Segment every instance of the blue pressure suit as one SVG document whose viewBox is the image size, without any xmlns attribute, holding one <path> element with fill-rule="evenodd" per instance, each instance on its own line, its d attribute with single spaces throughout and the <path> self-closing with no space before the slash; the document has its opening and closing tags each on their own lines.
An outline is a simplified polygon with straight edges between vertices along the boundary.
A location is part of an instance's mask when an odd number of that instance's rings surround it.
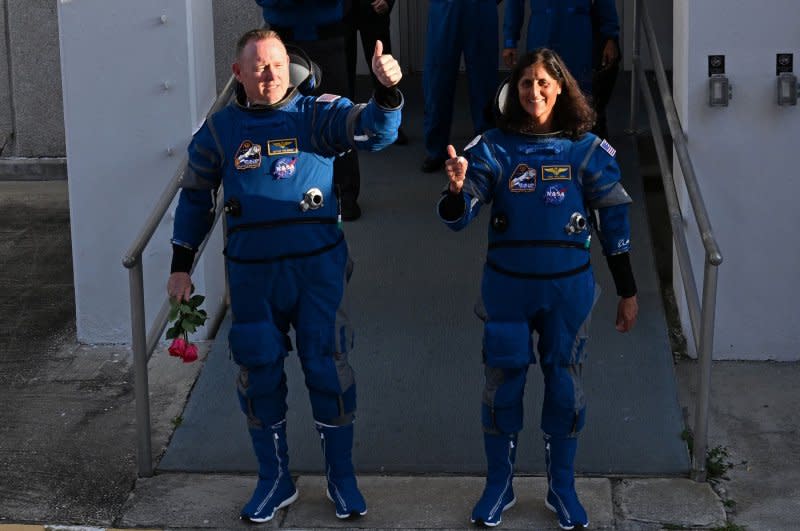
<svg viewBox="0 0 800 531">
<path fill-rule="evenodd" d="M 355 106 L 349 99 L 329 95 L 310 97 L 293 90 L 281 101 L 272 105 L 248 107 L 235 102 L 208 118 L 188 147 L 189 163 L 176 213 L 173 243 L 196 251 L 210 227 L 213 191 L 223 185 L 227 227 L 226 255 L 233 323 L 228 338 L 232 355 L 241 370 L 237 383 L 241 407 L 245 413 L 259 464 L 259 484 L 253 498 L 241 515 L 255 522 L 269 521 L 277 509 L 293 501 L 297 494 L 289 474 L 285 427 L 287 385 L 283 361 L 292 347 L 287 332 L 294 326 L 299 356 L 327 463 L 328 491 L 340 517 L 367 510 L 357 489 L 350 459 L 353 417 L 356 409 L 356 387 L 348 356 L 354 341 L 343 303 L 345 287 L 351 268 L 332 182 L 333 159 L 349 149 L 379 150 L 395 141 L 403 98 L 396 108 L 382 108 L 375 100 Z"/>
<path fill-rule="evenodd" d="M 617 38 L 619 33 L 619 23 L 615 4 L 615 0 L 529 0 L 530 8 L 526 46 L 527 52 L 542 47 L 550 48 L 559 54 L 584 91 L 591 94 L 593 58 L 593 32 L 607 40 Z M 504 47 L 516 49 L 524 19 L 524 0 L 506 0 L 503 28 L 503 37 Z"/>
<path fill-rule="evenodd" d="M 456 82 L 463 52 L 469 88 L 470 111 L 475 132 L 479 133 L 489 127 L 486 117 L 486 108 L 491 102 L 497 87 L 498 55 L 498 20 L 496 0 L 429 0 L 423 86 L 424 92 L 424 132 L 426 153 L 431 158 L 444 158 L 450 138 Z"/>
<path fill-rule="evenodd" d="M 546 435 L 548 476 L 559 465 L 570 490 L 576 436 L 585 423 L 585 400 L 581 384 L 581 365 L 586 355 L 587 328 L 591 311 L 597 296 L 590 260 L 591 229 L 595 231 L 606 255 L 627 253 L 631 242 L 627 209 L 631 200 L 620 183 L 620 174 L 611 145 L 588 132 L 577 141 L 558 135 L 522 135 L 491 129 L 464 151 L 469 164 L 461 196 L 444 195 L 439 207 L 440 216 L 450 229 L 461 230 L 475 218 L 483 205 L 491 205 L 487 254 L 481 287 L 482 303 L 479 313 L 484 322 L 483 351 L 485 378 L 482 406 L 482 420 L 488 465 L 487 489 L 473 512 L 473 520 L 497 525 L 502 511 L 516 502 L 511 485 L 518 433 L 523 426 L 523 394 L 529 364 L 536 362 L 532 340 L 533 331 L 538 334 L 537 350 L 545 386 L 540 425 Z M 443 210 L 443 203 L 458 199 L 462 203 L 452 216 Z M 548 504 L 558 505 L 554 482 L 549 482 Z"/>
</svg>

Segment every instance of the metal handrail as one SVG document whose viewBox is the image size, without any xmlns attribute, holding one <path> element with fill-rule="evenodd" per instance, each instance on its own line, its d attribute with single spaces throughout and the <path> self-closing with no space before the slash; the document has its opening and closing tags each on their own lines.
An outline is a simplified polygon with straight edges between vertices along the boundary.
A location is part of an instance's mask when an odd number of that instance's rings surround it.
<svg viewBox="0 0 800 531">
<path fill-rule="evenodd" d="M 147 364 L 161 337 L 167 323 L 170 306 L 169 297 L 165 298 L 148 333 L 146 328 L 142 255 L 180 188 L 180 184 L 187 169 L 188 158 L 184 157 L 178 169 L 166 187 L 136 238 L 124 256 L 122 262 L 129 272 L 132 341 L 137 434 L 137 455 L 138 473 L 141 478 L 153 476 L 148 376 Z M 223 89 L 212 105 L 206 116 L 212 115 L 228 103 L 235 89 L 235 77 L 231 76 Z M 222 202 L 218 197 L 212 226 L 195 255 L 195 265 L 205 248 L 222 211 Z"/>
<path fill-rule="evenodd" d="M 692 477 L 697 481 L 705 481 L 707 476 L 706 465 L 706 455 L 708 443 L 708 416 L 710 400 L 710 381 L 713 346 L 718 267 L 722 262 L 722 255 L 714 235 L 688 150 L 686 137 L 680 122 L 667 80 L 654 29 L 645 2 L 634 0 L 634 52 L 633 57 L 632 96 L 637 92 L 637 81 L 645 103 L 661 173 L 678 262 L 700 367 L 698 375 L 698 396 L 696 405 L 692 459 Z M 689 198 L 705 252 L 705 262 L 701 306 L 684 229 L 684 219 L 681 211 L 675 182 L 670 166 L 655 104 L 645 73 L 641 67 L 638 38 L 640 29 L 643 29 L 654 68 L 656 79 L 668 125 Z M 630 130 L 634 131 L 636 107 L 632 101 L 630 123 Z"/>
</svg>

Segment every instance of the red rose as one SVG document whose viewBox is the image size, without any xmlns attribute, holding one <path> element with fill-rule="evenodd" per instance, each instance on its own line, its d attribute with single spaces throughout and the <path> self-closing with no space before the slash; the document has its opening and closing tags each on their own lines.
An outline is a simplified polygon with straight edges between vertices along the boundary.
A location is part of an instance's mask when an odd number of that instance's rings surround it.
<svg viewBox="0 0 800 531">
<path fill-rule="evenodd" d="M 196 361 L 198 358 L 198 349 L 196 345 L 191 343 L 188 343 L 183 353 L 183 359 L 184 363 L 190 363 Z"/>
<path fill-rule="evenodd" d="M 185 357 L 187 348 L 187 342 L 183 338 L 179 337 L 174 339 L 168 349 L 169 355 L 177 357 Z M 195 360 L 196 358 L 196 347 L 194 347 Z"/>
</svg>

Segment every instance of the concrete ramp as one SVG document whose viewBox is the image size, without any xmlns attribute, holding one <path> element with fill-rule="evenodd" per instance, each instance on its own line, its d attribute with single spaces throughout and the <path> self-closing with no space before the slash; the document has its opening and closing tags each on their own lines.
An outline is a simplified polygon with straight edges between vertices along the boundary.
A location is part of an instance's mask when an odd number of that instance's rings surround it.
<svg viewBox="0 0 800 531">
<path fill-rule="evenodd" d="M 486 212 L 465 231 L 453 234 L 439 222 L 433 209 L 445 181 L 444 174 L 423 174 L 417 169 L 423 158 L 421 100 L 419 77 L 407 81 L 404 126 L 411 139 L 410 146 L 393 146 L 378 154 L 361 154 L 363 219 L 344 225 L 355 267 L 349 290 L 352 318 L 356 331 L 356 347 L 350 358 L 357 377 L 359 401 L 354 457 L 358 471 L 377 473 L 481 473 L 485 470 L 480 419 L 482 382 L 481 345 L 482 324 L 473 314 L 486 247 Z M 594 246 L 592 257 L 597 280 L 604 291 L 593 316 L 584 380 L 589 412 L 577 459 L 578 472 L 596 475 L 684 475 L 689 467 L 667 333 L 651 247 L 635 144 L 628 137 L 612 137 L 628 191 L 632 195 L 633 263 L 639 289 L 640 318 L 635 330 L 623 335 L 614 330 L 617 297 L 598 244 Z M 225 321 L 159 469 L 208 472 L 253 472 L 256 468 L 243 415 L 239 410 L 233 382 L 237 371 L 225 345 L 229 321 Z M 286 361 L 289 384 L 288 436 L 292 471 L 322 472 L 322 457 L 299 364 L 294 352 Z M 530 367 L 526 395 L 525 427 L 519 439 L 518 470 L 522 473 L 544 473 L 544 454 L 539 422 L 543 383 L 537 364 Z M 470 131 L 464 94 L 458 93 L 454 131 Z M 617 102 L 618 109 L 611 109 L 612 129 L 624 114 L 624 102 Z M 464 146 L 470 138 L 466 135 L 456 138 L 456 146 Z"/>
</svg>

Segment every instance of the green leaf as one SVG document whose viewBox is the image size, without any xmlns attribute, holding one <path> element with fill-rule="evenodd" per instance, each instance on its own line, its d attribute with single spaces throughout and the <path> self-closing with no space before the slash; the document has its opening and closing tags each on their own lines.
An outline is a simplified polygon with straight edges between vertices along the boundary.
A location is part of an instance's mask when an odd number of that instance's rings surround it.
<svg viewBox="0 0 800 531">
<path fill-rule="evenodd" d="M 192 309 L 189 305 L 184 303 L 179 306 L 179 311 L 182 313 L 188 313 L 192 311 Z"/>
<path fill-rule="evenodd" d="M 190 298 L 189 303 L 193 308 L 197 308 L 205 299 L 206 298 L 202 295 L 195 295 Z"/>
<path fill-rule="evenodd" d="M 185 319 L 182 323 L 182 329 L 187 332 L 191 333 L 195 332 L 196 328 L 196 326 L 192 323 L 186 320 Z"/>
<path fill-rule="evenodd" d="M 166 335 L 166 339 L 173 339 L 177 337 L 178 337 L 179 333 L 178 329 L 176 327 L 172 327 L 167 330 Z"/>
<path fill-rule="evenodd" d="M 168 315 L 168 321 L 173 321 L 177 319 L 179 311 L 179 309 L 178 305 L 172 305 Z"/>
</svg>

